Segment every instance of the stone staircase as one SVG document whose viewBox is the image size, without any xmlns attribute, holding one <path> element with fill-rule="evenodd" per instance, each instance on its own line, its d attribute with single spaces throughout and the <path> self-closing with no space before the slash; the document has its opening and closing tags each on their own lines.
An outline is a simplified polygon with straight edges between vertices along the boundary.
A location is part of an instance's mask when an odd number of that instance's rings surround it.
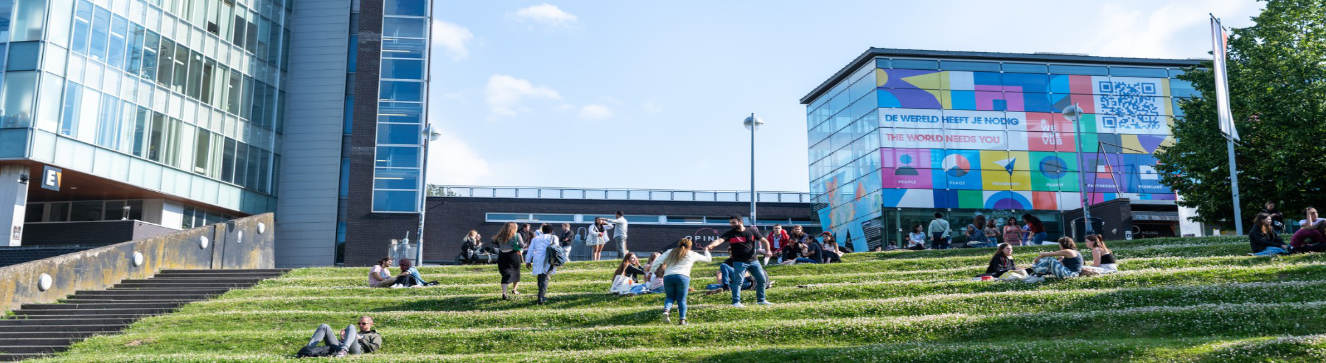
<svg viewBox="0 0 1326 363">
<path fill-rule="evenodd" d="M 56 304 L 24 304 L 10 316 L 0 318 L 0 361 L 14 361 L 38 357 L 62 351 L 74 343 L 93 335 L 114 333 L 141 318 L 169 313 L 190 302 L 205 300 L 231 290 L 250 287 L 265 279 L 277 277 L 289 270 L 283 269 L 252 269 L 248 270 L 163 270 L 152 278 L 125 280 L 109 289 L 100 291 L 80 290 Z"/>
</svg>

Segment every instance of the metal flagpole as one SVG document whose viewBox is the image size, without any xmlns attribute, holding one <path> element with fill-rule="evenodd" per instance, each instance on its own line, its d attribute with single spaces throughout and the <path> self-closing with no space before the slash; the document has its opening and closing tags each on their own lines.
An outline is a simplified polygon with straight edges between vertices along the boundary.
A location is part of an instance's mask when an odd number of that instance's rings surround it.
<svg viewBox="0 0 1326 363">
<path fill-rule="evenodd" d="M 1234 142 L 1240 139 L 1234 124 L 1229 104 L 1227 71 L 1225 66 L 1227 49 L 1225 33 L 1219 19 L 1211 15 L 1211 19 L 1213 42 L 1213 71 L 1215 78 L 1215 86 L 1220 130 L 1227 141 L 1227 148 L 1230 171 L 1231 190 L 1236 234 L 1243 235 L 1242 218 L 1237 175 L 1237 169 L 1234 148 Z"/>
</svg>

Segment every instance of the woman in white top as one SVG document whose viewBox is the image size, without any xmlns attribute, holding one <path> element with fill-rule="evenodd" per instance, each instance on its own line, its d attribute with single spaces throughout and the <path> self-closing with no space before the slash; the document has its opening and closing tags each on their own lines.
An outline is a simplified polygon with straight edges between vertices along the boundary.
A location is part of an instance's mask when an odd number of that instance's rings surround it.
<svg viewBox="0 0 1326 363">
<path fill-rule="evenodd" d="M 594 223 L 590 225 L 587 231 L 588 235 L 585 240 L 585 244 L 592 249 L 591 260 L 596 261 L 600 260 L 600 255 L 604 245 L 607 241 L 606 230 L 612 228 L 601 218 L 595 218 Z"/>
<path fill-rule="evenodd" d="M 537 304 L 543 305 L 546 301 L 546 297 L 548 281 L 550 276 L 555 273 L 555 268 L 549 265 L 547 258 L 548 256 L 547 251 L 550 246 L 555 245 L 559 245 L 558 237 L 552 233 L 552 226 L 545 224 L 540 229 L 541 233 L 530 242 L 529 251 L 525 255 L 525 259 L 526 267 L 531 269 L 531 273 L 537 276 L 538 294 Z"/>
<path fill-rule="evenodd" d="M 909 234 L 909 241 L 907 249 L 912 250 L 922 250 L 926 249 L 925 244 L 927 237 L 924 231 L 924 227 L 918 224 L 912 233 Z"/>
<path fill-rule="evenodd" d="M 664 252 L 664 257 L 658 265 L 649 267 L 656 273 L 660 269 L 664 269 L 664 287 L 665 297 L 663 315 L 664 321 L 670 321 L 669 313 L 674 301 L 677 303 L 680 317 L 679 324 L 686 325 L 686 312 L 687 308 L 686 301 L 689 290 L 691 268 L 696 261 L 707 262 L 712 261 L 709 248 L 704 248 L 702 256 L 691 251 L 693 244 L 691 238 L 681 238 L 676 248 Z"/>
</svg>

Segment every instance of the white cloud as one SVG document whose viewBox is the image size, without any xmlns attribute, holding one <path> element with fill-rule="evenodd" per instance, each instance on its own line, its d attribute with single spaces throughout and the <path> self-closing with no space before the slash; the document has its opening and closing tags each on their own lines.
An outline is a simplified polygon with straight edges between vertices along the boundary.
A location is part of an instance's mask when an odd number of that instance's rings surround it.
<svg viewBox="0 0 1326 363">
<path fill-rule="evenodd" d="M 487 104 L 493 116 L 513 117 L 526 109 L 521 104 L 525 99 L 534 98 L 541 98 L 555 100 L 561 100 L 559 92 L 545 86 L 535 86 L 526 80 L 500 74 L 495 74 L 489 78 L 485 91 Z"/>
<path fill-rule="evenodd" d="M 455 24 L 438 20 L 434 20 L 433 25 L 432 38 L 435 46 L 439 46 L 447 51 L 453 60 L 461 60 L 467 58 L 469 54 L 468 48 L 468 44 L 474 37 L 472 33 L 465 27 Z"/>
<path fill-rule="evenodd" d="M 641 108 L 645 111 L 651 113 L 662 113 L 662 106 L 658 105 L 654 100 L 648 100 L 642 104 Z"/>
<path fill-rule="evenodd" d="M 596 120 L 611 117 L 613 114 L 610 108 L 607 105 L 591 104 L 582 107 L 579 112 L 578 117 L 582 119 Z"/>
<path fill-rule="evenodd" d="M 1093 32 L 1099 35 L 1092 43 L 1091 55 L 1157 58 L 1174 58 L 1192 56 L 1193 48 L 1210 50 L 1210 36 L 1208 26 L 1208 13 L 1221 14 L 1244 14 L 1249 12 L 1248 8 L 1257 6 L 1255 2 L 1235 0 L 1210 1 L 1170 3 L 1148 13 L 1136 10 L 1136 6 L 1113 3 L 1103 3 L 1099 12 L 1101 27 Z M 1201 38 L 1190 39 L 1188 35 L 1194 33 L 1207 35 Z"/>
<path fill-rule="evenodd" d="M 484 184 L 493 174 L 488 161 L 478 155 L 464 140 L 445 130 L 434 127 L 441 135 L 437 140 L 430 143 L 430 148 L 428 183 L 448 185 L 477 185 Z"/>
<path fill-rule="evenodd" d="M 513 15 L 519 20 L 523 22 L 528 21 L 538 23 L 550 27 L 569 27 L 578 21 L 577 15 L 566 12 L 555 6 L 547 3 L 541 4 L 519 9 Z"/>
</svg>

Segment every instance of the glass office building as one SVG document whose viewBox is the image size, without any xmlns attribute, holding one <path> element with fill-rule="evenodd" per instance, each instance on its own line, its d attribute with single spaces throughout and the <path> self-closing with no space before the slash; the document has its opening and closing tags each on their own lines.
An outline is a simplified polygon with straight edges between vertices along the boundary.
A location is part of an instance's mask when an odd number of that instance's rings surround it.
<svg viewBox="0 0 1326 363">
<path fill-rule="evenodd" d="M 1173 78 L 1197 61 L 1100 57 L 1054 54 L 1020 54 L 905 50 L 872 48 L 801 100 L 807 106 L 810 188 L 823 228 L 847 237 L 857 251 L 902 242 L 911 229 L 929 222 L 938 211 L 957 228 L 963 228 L 980 214 L 1001 224 L 1009 217 L 1030 213 L 1044 220 L 1052 238 L 1063 232 L 1062 212 L 1117 198 L 1129 198 L 1135 203 L 1173 207 L 1177 195 L 1159 183 L 1153 152 L 1173 141 L 1169 128 L 1184 117 L 1177 105 L 1182 98 L 1196 95 L 1189 83 Z M 1060 112 L 1073 104 L 1081 108 L 1082 116 L 1074 122 Z"/>
<path fill-rule="evenodd" d="M 278 241 L 278 260 L 289 247 L 290 265 L 331 264 L 336 241 L 338 190 L 349 187 L 344 146 L 355 136 L 375 142 L 378 165 L 364 168 L 385 180 L 372 186 L 374 212 L 418 213 L 422 187 L 422 137 L 430 7 L 426 0 L 172 0 L 0 0 L 0 165 L 21 165 L 34 180 L 44 167 L 61 168 L 62 189 L 45 191 L 32 184 L 17 203 L 28 208 L 10 225 L 120 219 L 119 214 L 93 212 L 126 205 L 142 206 L 141 220 L 173 228 L 190 228 L 235 217 L 275 211 L 289 203 L 290 229 L 300 231 L 300 224 L 327 232 L 294 234 Z M 361 47 L 372 44 L 375 72 L 362 72 Z M 368 126 L 381 122 L 374 135 L 356 135 L 348 132 L 357 119 Z M 284 192 L 294 193 L 294 201 L 278 201 Z M 361 42 L 360 32 L 382 35 Z M 367 112 L 366 116 L 351 116 L 355 107 Z M 373 102 L 356 107 L 355 97 Z M 379 94 L 354 95 L 356 89 Z M 374 27 L 360 29 L 366 18 Z M 315 216 L 303 212 L 312 209 L 322 210 Z"/>
</svg>

